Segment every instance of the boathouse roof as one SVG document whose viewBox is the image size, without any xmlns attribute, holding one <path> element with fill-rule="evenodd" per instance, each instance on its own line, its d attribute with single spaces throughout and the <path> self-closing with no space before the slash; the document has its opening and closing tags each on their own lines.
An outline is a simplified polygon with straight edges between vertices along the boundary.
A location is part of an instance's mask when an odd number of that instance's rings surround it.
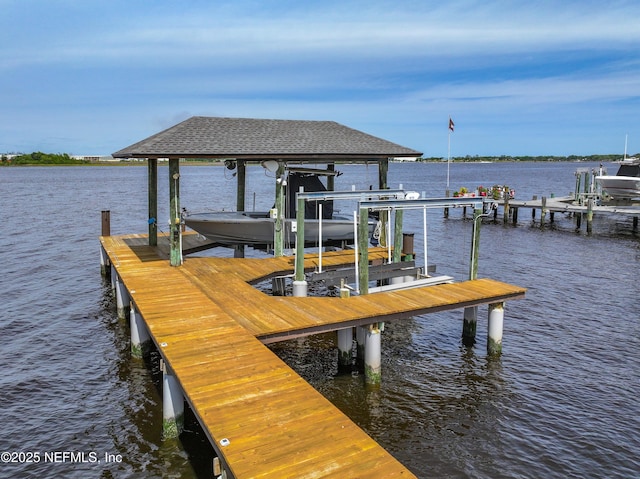
<svg viewBox="0 0 640 479">
<path fill-rule="evenodd" d="M 306 161 L 332 161 L 336 160 L 371 161 L 400 157 L 419 157 L 423 153 L 330 121 L 284 120 L 194 116 L 176 125 L 111 154 L 115 158 L 196 158 L 253 160 L 278 159 Z"/>
</svg>

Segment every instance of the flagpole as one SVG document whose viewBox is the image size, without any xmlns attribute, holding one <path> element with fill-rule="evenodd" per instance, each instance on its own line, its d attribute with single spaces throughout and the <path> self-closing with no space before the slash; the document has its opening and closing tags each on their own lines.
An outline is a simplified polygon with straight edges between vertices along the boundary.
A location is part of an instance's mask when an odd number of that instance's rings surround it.
<svg viewBox="0 0 640 479">
<path fill-rule="evenodd" d="M 450 176 L 449 170 L 450 168 L 450 146 L 451 130 L 452 129 L 448 128 L 448 150 L 447 169 L 447 191 L 449 190 Z"/>
<path fill-rule="evenodd" d="M 450 142 L 451 134 L 453 127 L 453 123 L 450 115 L 449 117 L 448 132 L 448 144 L 447 167 L 447 183 L 445 192 L 445 196 L 448 198 L 450 195 L 449 185 L 450 183 Z M 444 208 L 444 217 L 448 219 L 449 213 L 449 208 Z"/>
</svg>

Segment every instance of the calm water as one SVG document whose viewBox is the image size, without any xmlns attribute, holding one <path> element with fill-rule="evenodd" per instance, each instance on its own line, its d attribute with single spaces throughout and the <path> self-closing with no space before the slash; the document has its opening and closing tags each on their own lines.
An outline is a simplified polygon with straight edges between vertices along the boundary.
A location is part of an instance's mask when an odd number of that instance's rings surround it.
<svg viewBox="0 0 640 479">
<path fill-rule="evenodd" d="M 637 477 L 640 472 L 640 311 L 640 241 L 632 232 L 629 218 L 596 219 L 592 236 L 574 232 L 572 220 L 557 214 L 555 227 L 542 229 L 531 223 L 529 210 L 523 210 L 517 227 L 486 223 L 481 231 L 480 275 L 528 287 L 527 299 L 506 303 L 503 354 L 499 359 L 486 358 L 486 308 L 479 308 L 478 344 L 470 350 L 460 345 L 462 311 L 430 315 L 387 325 L 383 337 L 383 384 L 379 391 L 365 390 L 362 376 L 335 376 L 336 353 L 332 338 L 326 335 L 278 344 L 273 349 L 343 411 L 421 478 Z M 126 326 L 116 319 L 114 301 L 99 272 L 100 210 L 111 209 L 113 235 L 146 231 L 146 168 L 140 167 L 0 168 L 0 190 L 3 200 L 0 251 L 2 302 L 0 364 L 1 429 L 0 451 L 38 453 L 41 462 L 0 465 L 0 477 L 144 478 L 169 477 L 210 477 L 210 451 L 196 424 L 189 424 L 182 442 L 161 440 L 161 400 L 156 363 L 150 366 L 129 359 Z M 596 165 L 563 163 L 451 164 L 451 190 L 504 183 L 515 189 L 518 198 L 528 199 L 533 195 L 564 195 L 573 189 L 575 168 Z M 428 213 L 428 258 L 439 270 L 462 281 L 468 273 L 471 223 L 454 210 L 447 221 L 435 210 Z M 182 167 L 182 205 L 194 210 L 233 207 L 236 186 L 229 170 L 211 167 Z M 391 164 L 390 183 L 438 197 L 445 191 L 446 164 Z M 344 166 L 337 187 L 366 187 L 377 182 L 376 167 Z M 249 169 L 249 180 L 264 185 L 257 192 L 256 209 L 270 208 L 271 183 L 258 167 Z M 415 232 L 415 250 L 422 256 L 422 212 L 405 214 L 406 229 Z M 160 168 L 160 190 L 166 199 L 167 168 Z M 70 462 L 64 452 L 85 453 L 85 462 Z M 167 208 L 161 203 L 160 227 L 167 223 Z M 251 188 L 246 205 L 254 203 Z"/>
</svg>

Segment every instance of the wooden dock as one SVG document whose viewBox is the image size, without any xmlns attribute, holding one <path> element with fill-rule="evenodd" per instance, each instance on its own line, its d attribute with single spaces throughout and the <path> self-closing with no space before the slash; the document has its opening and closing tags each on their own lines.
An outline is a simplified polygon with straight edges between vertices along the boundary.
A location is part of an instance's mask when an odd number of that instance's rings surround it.
<svg viewBox="0 0 640 479">
<path fill-rule="evenodd" d="M 187 402 L 200 422 L 227 474 L 234 478 L 399 477 L 416 477 L 267 348 L 263 343 L 292 337 L 421 314 L 523 298 L 524 288 L 486 279 L 345 298 L 300 298 L 267 296 L 249 284 L 279 274 L 289 274 L 293 268 L 293 257 L 248 259 L 189 257 L 181 267 L 170 267 L 164 247 L 146 246 L 146 235 L 101 236 L 101 244 L 137 311 L 141 316 L 164 362 L 177 379 Z M 323 253 L 323 265 L 344 265 L 353 261 L 353 252 Z M 307 255 L 304 269 L 314 269 L 318 256 Z M 384 256 L 387 251 L 371 249 L 369 257 Z M 198 241 L 185 235 L 185 242 Z"/>
<path fill-rule="evenodd" d="M 499 217 L 498 207 L 502 208 L 501 215 L 504 223 L 512 222 L 515 226 L 518 222 L 520 209 L 531 209 L 531 220 L 539 222 L 540 226 L 544 227 L 546 223 L 554 223 L 556 212 L 574 217 L 576 230 L 580 230 L 584 218 L 587 232 L 591 234 L 593 217 L 597 215 L 605 217 L 616 216 L 632 218 L 632 231 L 637 232 L 639 227 L 640 209 L 640 202 L 628 200 L 612 201 L 602 201 L 598 195 L 581 194 L 578 201 L 574 195 L 559 197 L 539 197 L 535 196 L 530 200 L 519 200 L 511 199 L 507 201 L 503 199 L 495 200 L 487 198 L 483 199 L 483 212 L 485 216 L 493 217 L 494 221 Z M 467 217 L 467 208 L 462 208 L 463 217 Z M 537 221 L 536 214 L 540 214 Z"/>
</svg>

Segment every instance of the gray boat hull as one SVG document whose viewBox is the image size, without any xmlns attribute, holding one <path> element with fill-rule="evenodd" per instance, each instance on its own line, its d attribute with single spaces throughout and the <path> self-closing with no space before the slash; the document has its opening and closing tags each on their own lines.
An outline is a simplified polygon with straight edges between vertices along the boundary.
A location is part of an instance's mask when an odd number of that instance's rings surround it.
<svg viewBox="0 0 640 479">
<path fill-rule="evenodd" d="M 185 224 L 189 227 L 210 240 L 224 245 L 251 244 L 265 245 L 274 243 L 275 219 L 270 217 L 268 212 L 241 212 L 215 212 L 191 214 L 185 217 Z M 354 242 L 354 226 L 353 219 L 346 217 L 334 217 L 333 219 L 322 219 L 322 243 L 335 242 Z M 319 239 L 320 220 L 315 219 L 305 219 L 305 243 L 317 244 Z M 284 241 L 290 244 L 294 244 L 296 235 L 292 230 L 292 225 L 296 220 L 288 218 L 284 220 Z M 371 234 L 375 226 L 375 222 L 369 221 L 369 233 Z"/>
</svg>

